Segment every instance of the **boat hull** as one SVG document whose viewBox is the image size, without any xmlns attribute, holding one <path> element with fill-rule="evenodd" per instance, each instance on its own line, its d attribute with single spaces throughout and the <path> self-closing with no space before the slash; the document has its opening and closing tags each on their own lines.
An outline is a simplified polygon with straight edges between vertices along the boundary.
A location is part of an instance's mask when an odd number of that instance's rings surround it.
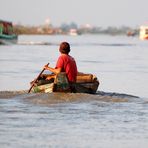
<svg viewBox="0 0 148 148">
<path fill-rule="evenodd" d="M 96 93 L 97 90 L 99 85 L 99 81 L 97 79 L 94 75 L 86 74 L 88 75 L 84 74 L 82 75 L 77 77 L 77 82 L 73 84 L 72 85 L 73 89 L 74 87 L 74 92 L 71 88 L 71 84 L 69 84 L 67 78 L 65 74 L 61 73 L 56 77 L 56 78 L 53 83 L 45 84 L 37 86 L 37 85 L 33 87 L 32 92 L 36 93 L 41 92 L 47 93 L 58 92 L 67 92 L 84 93 L 88 93 L 92 94 Z"/>
<path fill-rule="evenodd" d="M 47 84 L 38 86 L 34 86 L 32 92 L 36 93 L 41 92 L 47 93 L 58 92 L 72 92 L 70 88 L 68 87 L 58 86 L 58 90 L 56 84 L 52 83 L 51 84 Z M 75 86 L 75 93 L 88 93 L 92 94 L 96 93 L 97 90 L 99 85 L 99 81 L 96 81 L 92 83 L 76 83 Z"/>
<path fill-rule="evenodd" d="M 5 44 L 3 45 L 12 44 L 16 44 L 18 39 L 18 36 L 16 35 L 0 35 L 0 44 Z"/>
</svg>

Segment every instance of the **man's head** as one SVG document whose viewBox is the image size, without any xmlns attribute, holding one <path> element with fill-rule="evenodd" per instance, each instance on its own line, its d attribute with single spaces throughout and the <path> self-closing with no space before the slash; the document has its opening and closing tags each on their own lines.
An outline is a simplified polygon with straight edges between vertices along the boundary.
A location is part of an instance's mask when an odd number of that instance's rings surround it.
<svg viewBox="0 0 148 148">
<path fill-rule="evenodd" d="M 61 53 L 68 54 L 70 51 L 70 47 L 69 43 L 65 42 L 62 42 L 60 45 L 59 50 Z"/>
</svg>

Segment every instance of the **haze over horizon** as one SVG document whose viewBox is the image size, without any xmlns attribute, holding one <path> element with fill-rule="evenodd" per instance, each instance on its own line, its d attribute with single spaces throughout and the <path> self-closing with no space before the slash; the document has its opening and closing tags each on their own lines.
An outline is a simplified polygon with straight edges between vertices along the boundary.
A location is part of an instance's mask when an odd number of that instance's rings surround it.
<svg viewBox="0 0 148 148">
<path fill-rule="evenodd" d="M 41 25 L 45 23 L 45 20 L 49 20 L 51 24 L 55 26 L 59 26 L 64 23 L 69 23 L 73 22 L 79 25 L 89 24 L 93 26 L 99 26 L 103 27 L 112 26 L 129 26 L 134 27 L 139 26 L 148 22 L 148 18 L 147 11 L 148 1 L 146 0 L 121 0 L 109 0 L 111 1 L 105 0 L 64 0 L 60 1 L 56 0 L 15 0 L 9 1 L 11 0 L 1 0 L 0 9 L 0 19 L 5 20 L 11 21 L 14 23 L 26 25 Z"/>
</svg>

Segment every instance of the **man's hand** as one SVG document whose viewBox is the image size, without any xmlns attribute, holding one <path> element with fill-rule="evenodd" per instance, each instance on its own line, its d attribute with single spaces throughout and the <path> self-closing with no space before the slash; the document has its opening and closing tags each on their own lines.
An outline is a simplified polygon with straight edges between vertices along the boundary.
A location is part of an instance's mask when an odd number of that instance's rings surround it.
<svg viewBox="0 0 148 148">
<path fill-rule="evenodd" d="M 48 65 L 45 65 L 44 68 L 46 70 L 50 69 L 49 68 Z"/>
</svg>

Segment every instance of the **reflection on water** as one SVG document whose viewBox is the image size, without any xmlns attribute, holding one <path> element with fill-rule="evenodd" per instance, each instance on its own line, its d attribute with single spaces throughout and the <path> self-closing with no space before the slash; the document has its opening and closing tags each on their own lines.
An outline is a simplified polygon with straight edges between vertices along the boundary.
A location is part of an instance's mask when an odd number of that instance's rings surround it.
<svg viewBox="0 0 148 148">
<path fill-rule="evenodd" d="M 49 147 L 91 147 L 112 148 L 116 147 L 123 148 L 130 148 L 132 147 L 137 148 L 141 147 L 146 148 L 147 144 L 148 132 L 148 125 L 147 127 L 148 119 L 148 104 L 145 99 L 134 96 L 123 94 L 113 93 L 99 92 L 95 95 L 86 94 L 62 93 L 57 93 L 47 94 L 43 93 L 35 94 L 27 94 L 27 91 L 20 91 L 12 92 L 8 91 L 0 92 L 0 145 L 3 147 Z"/>
</svg>

